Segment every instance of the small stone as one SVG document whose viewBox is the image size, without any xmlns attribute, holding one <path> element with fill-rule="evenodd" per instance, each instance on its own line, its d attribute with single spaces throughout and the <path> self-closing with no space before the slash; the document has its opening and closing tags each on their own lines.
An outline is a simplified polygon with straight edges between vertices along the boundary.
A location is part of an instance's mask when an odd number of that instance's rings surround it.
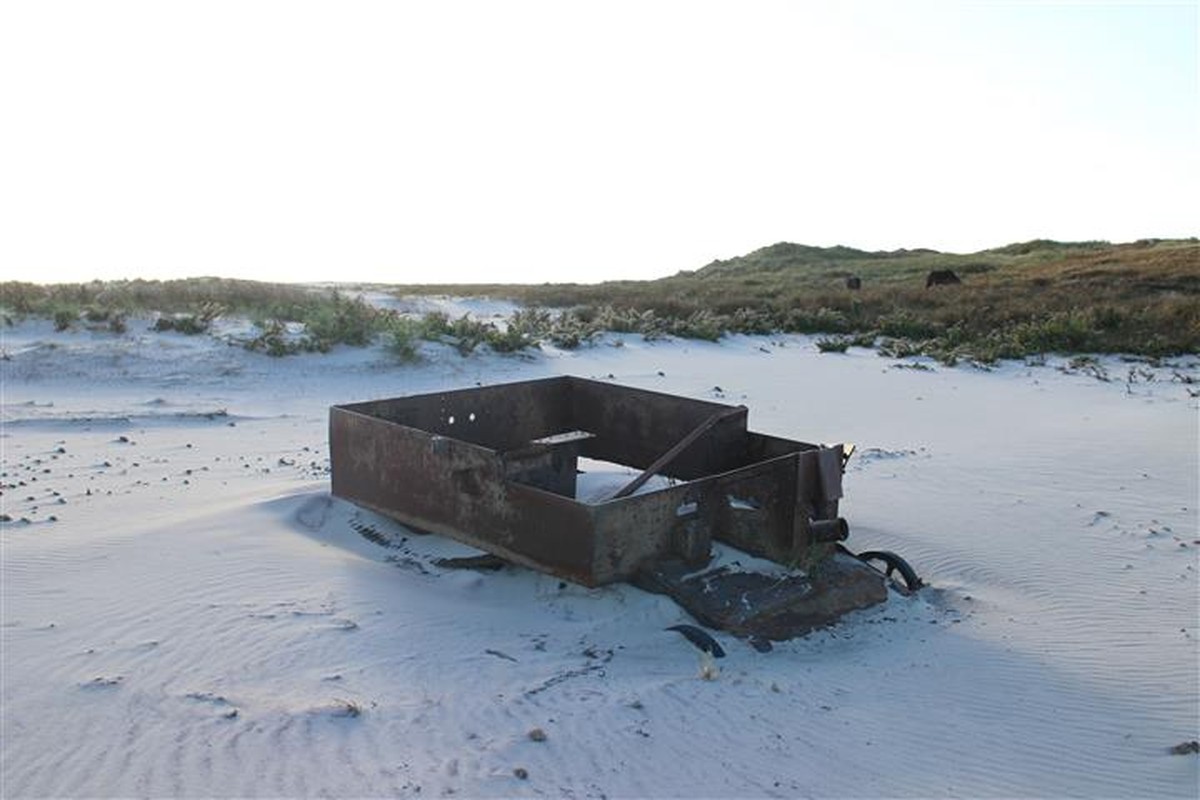
<svg viewBox="0 0 1200 800">
<path fill-rule="evenodd" d="M 1171 748 L 1170 752 L 1174 755 L 1179 755 L 1200 754 L 1200 741 L 1194 740 L 1189 741 L 1185 741 Z"/>
<path fill-rule="evenodd" d="M 539 727 L 536 727 L 528 732 L 529 739 L 536 742 L 543 742 L 547 740 L 547 735 L 544 730 Z"/>
<path fill-rule="evenodd" d="M 515 777 L 521 780 L 527 780 L 529 776 L 528 772 L 525 768 L 521 767 L 517 767 L 512 771 Z"/>
</svg>

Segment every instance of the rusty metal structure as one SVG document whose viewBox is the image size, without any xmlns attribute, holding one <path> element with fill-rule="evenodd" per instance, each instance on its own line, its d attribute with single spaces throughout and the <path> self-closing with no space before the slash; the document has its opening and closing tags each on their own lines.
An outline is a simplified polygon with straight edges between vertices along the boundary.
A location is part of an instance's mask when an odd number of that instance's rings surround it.
<svg viewBox="0 0 1200 800">
<path fill-rule="evenodd" d="M 744 551 L 785 564 L 803 563 L 811 552 L 845 538 L 848 526 L 837 514 L 842 491 L 843 448 L 795 441 L 748 431 L 746 408 L 569 376 L 334 406 L 329 417 L 333 494 L 422 530 L 446 536 L 520 564 L 588 586 L 632 579 L 652 565 L 668 562 L 704 566 L 713 540 L 724 541 Z M 595 503 L 575 499 L 579 457 L 629 466 L 641 472 L 621 489 Z M 637 493 L 652 476 L 668 476 L 666 487 Z"/>
</svg>

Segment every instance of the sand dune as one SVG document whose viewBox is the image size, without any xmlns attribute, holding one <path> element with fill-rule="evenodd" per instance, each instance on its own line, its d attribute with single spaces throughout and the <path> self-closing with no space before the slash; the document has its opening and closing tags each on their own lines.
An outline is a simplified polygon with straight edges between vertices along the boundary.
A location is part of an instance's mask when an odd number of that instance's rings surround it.
<svg viewBox="0 0 1200 800">
<path fill-rule="evenodd" d="M 1127 381 L 1127 363 L 1102 358 L 1111 382 L 1048 365 L 912 370 L 863 350 L 824 356 L 804 337 L 728 337 L 717 345 L 611 336 L 584 351 L 466 358 L 432 347 L 424 364 L 401 367 L 373 348 L 275 360 L 212 340 L 171 334 L 59 334 L 30 322 L 4 332 L 3 471 L 0 794 L 6 797 L 61 796 L 909 796 L 1195 796 L 1200 758 L 1170 755 L 1169 747 L 1199 735 L 1197 400 L 1178 378 L 1200 376 L 1200 359 L 1184 357 Z M 844 503 L 853 549 L 896 549 L 914 564 L 931 586 L 764 653 L 719 633 L 728 656 L 716 681 L 700 680 L 696 650 L 666 626 L 691 620 L 670 601 L 621 584 L 591 591 L 518 568 L 487 574 L 444 570 L 434 560 L 470 550 L 439 537 L 423 536 L 329 496 L 325 414 L 334 403 L 566 373 L 748 405 L 752 428 L 797 439 L 856 442 Z"/>
</svg>

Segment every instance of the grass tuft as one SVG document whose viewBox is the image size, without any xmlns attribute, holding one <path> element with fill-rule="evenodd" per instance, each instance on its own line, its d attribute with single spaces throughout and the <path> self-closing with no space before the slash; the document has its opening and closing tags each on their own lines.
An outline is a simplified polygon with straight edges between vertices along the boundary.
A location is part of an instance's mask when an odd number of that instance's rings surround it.
<svg viewBox="0 0 1200 800">
<path fill-rule="evenodd" d="M 241 315 L 257 321 L 258 331 L 244 346 L 273 355 L 327 351 L 337 345 L 362 346 L 380 340 L 402 362 L 418 359 L 422 339 L 450 344 L 465 357 L 485 345 L 494 352 L 513 353 L 547 343 L 569 350 L 592 343 L 601 332 L 636 333 L 649 340 L 672 336 L 717 341 L 727 333 L 766 334 L 778 331 L 823 335 L 817 346 L 824 352 L 844 352 L 849 346 L 878 346 L 880 354 L 900 358 L 926 354 L 945 364 L 990 364 L 1000 359 L 1039 357 L 1049 353 L 1124 353 L 1156 358 L 1200 351 L 1200 242 L 1193 240 L 1144 239 L 1133 243 L 1029 241 L 964 255 L 924 250 L 869 252 L 843 246 L 828 248 L 782 243 L 655 281 L 616 281 L 593 285 L 563 284 L 388 287 L 396 294 L 447 294 L 508 298 L 526 306 L 505 325 L 435 312 L 415 320 L 335 290 L 211 278 L 172 281 L 120 281 L 46 286 L 20 282 L 0 282 L 0 307 L 6 323 L 30 315 L 52 319 L 56 329 L 124 330 L 130 314 L 157 315 L 153 330 L 203 334 L 220 315 Z M 927 273 L 950 268 L 962 279 L 961 285 L 924 288 Z M 861 289 L 848 289 L 849 277 L 859 278 Z"/>
</svg>

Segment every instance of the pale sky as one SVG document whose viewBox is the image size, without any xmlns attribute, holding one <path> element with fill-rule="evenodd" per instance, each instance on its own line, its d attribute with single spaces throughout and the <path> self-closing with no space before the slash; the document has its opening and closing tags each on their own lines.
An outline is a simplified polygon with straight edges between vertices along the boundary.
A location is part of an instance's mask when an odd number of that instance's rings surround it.
<svg viewBox="0 0 1200 800">
<path fill-rule="evenodd" d="M 0 277 L 43 282 L 212 275 L 282 281 L 525 282 L 655 278 L 781 241 L 878 249 L 926 247 L 962 253 L 1032 238 L 1127 240 L 1200 234 L 1200 112 L 1197 3 L 738 2 L 575 1 L 403 2 L 5 0 L 0 5 Z"/>
</svg>

